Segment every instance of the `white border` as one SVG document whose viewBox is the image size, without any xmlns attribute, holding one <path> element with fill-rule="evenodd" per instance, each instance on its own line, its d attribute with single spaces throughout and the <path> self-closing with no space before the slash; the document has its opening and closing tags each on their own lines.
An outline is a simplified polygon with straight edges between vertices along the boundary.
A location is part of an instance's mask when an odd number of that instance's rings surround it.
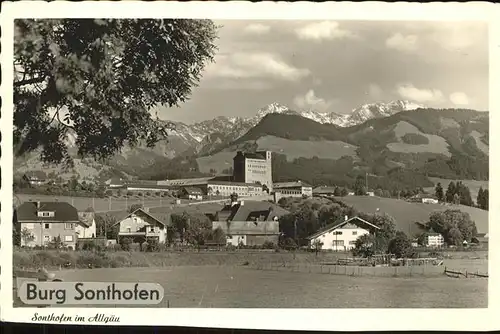
<svg viewBox="0 0 500 334">
<path fill-rule="evenodd" d="M 1 151 L 2 187 L 0 191 L 2 205 L 0 230 L 1 242 L 0 256 L 1 266 L 1 285 L 0 296 L 2 321 L 29 322 L 34 313 L 43 314 L 77 314 L 83 316 L 91 316 L 98 312 L 121 316 L 120 325 L 158 325 L 233 328 L 358 331 L 365 330 L 469 330 L 483 331 L 499 329 L 498 312 L 500 299 L 499 268 L 491 263 L 500 263 L 500 255 L 497 236 L 500 232 L 498 209 L 494 204 L 497 194 L 498 176 L 490 172 L 490 226 L 489 307 L 485 309 L 257 309 L 162 309 L 153 308 L 133 309 L 52 308 L 48 309 L 12 308 L 12 240 L 11 236 L 12 198 L 12 138 L 11 134 L 13 121 L 12 113 L 13 105 L 12 89 L 13 22 L 13 18 L 62 18 L 66 17 L 81 18 L 105 17 L 112 18 L 155 18 L 172 17 L 226 19 L 323 19 L 346 20 L 424 20 L 428 21 L 467 20 L 483 20 L 490 22 L 490 126 L 492 130 L 499 125 L 500 117 L 496 115 L 500 105 L 494 94 L 500 92 L 500 54 L 500 24 L 499 7 L 491 3 L 480 2 L 464 3 L 431 3 L 427 4 L 370 2 L 358 3 L 299 3 L 191 2 L 187 3 L 126 1 L 122 2 L 60 2 L 22 1 L 13 3 L 5 2 L 2 7 L 1 19 L 2 109 L 0 127 L 2 134 Z M 495 171 L 499 153 L 490 149 L 490 171 Z M 490 135 L 490 147 L 497 147 L 500 143 L 500 138 L 491 130 Z"/>
</svg>

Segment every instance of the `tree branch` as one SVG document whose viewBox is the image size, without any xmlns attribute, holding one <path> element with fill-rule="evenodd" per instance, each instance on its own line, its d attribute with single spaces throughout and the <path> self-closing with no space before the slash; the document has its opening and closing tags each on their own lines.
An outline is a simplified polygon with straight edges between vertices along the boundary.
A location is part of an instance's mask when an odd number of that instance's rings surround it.
<svg viewBox="0 0 500 334">
<path fill-rule="evenodd" d="M 21 81 L 14 82 L 14 87 L 19 87 L 24 85 L 28 85 L 32 84 L 39 83 L 43 82 L 45 80 L 46 76 L 42 77 L 40 77 L 32 78 L 24 80 L 19 80 Z"/>
</svg>

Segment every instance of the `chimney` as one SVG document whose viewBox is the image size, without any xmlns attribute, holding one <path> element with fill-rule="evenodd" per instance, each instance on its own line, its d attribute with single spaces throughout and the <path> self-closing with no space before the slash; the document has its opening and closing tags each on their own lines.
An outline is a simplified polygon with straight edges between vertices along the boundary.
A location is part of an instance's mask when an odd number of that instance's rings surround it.
<svg viewBox="0 0 500 334">
<path fill-rule="evenodd" d="M 36 204 L 37 211 L 38 210 L 40 209 L 40 201 L 37 201 Z"/>
</svg>

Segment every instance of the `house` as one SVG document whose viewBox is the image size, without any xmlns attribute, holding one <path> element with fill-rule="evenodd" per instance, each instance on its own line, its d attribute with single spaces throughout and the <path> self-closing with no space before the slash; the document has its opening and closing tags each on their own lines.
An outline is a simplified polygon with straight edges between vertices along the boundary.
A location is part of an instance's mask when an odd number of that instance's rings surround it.
<svg viewBox="0 0 500 334">
<path fill-rule="evenodd" d="M 89 212 L 78 212 L 78 216 L 81 223 L 76 226 L 76 232 L 78 239 L 85 239 L 94 238 L 97 236 L 96 231 L 95 215 L 94 212 Z"/>
<path fill-rule="evenodd" d="M 409 201 L 414 202 L 420 202 L 426 204 L 438 204 L 439 202 L 436 196 L 428 194 L 418 194 L 414 196 L 412 196 L 409 200 Z"/>
<path fill-rule="evenodd" d="M 16 210 L 17 224 L 16 228 L 18 228 L 21 234 L 21 246 L 33 247 L 36 246 L 47 246 L 59 236 L 63 244 L 71 249 L 75 249 L 77 236 L 76 232 L 76 228 L 80 221 L 78 214 L 77 209 L 68 203 L 64 202 L 24 202 Z"/>
<path fill-rule="evenodd" d="M 356 239 L 363 235 L 379 230 L 380 228 L 365 220 L 356 216 L 351 218 L 345 217 L 344 221 L 331 224 L 313 234 L 307 238 L 311 247 L 317 242 L 322 243 L 321 249 L 339 251 L 345 251 L 354 248 Z"/>
<path fill-rule="evenodd" d="M 472 238 L 471 243 L 478 245 L 482 247 L 486 246 L 487 248 L 488 242 L 488 233 L 477 233 L 477 235 L 476 236 Z"/>
<path fill-rule="evenodd" d="M 39 186 L 44 184 L 47 183 L 48 179 L 46 173 L 42 171 L 38 170 L 39 171 L 31 171 L 27 172 L 23 175 L 23 179 L 33 186 Z"/>
<path fill-rule="evenodd" d="M 272 151 L 257 151 L 253 153 L 248 152 L 238 151 L 236 155 L 233 159 L 233 181 L 242 183 L 253 184 L 260 184 L 268 190 L 268 192 L 272 192 L 273 188 L 272 177 Z"/>
<path fill-rule="evenodd" d="M 280 200 L 276 197 L 301 197 L 305 196 L 308 197 L 312 197 L 313 193 L 312 186 L 299 180 L 292 182 L 282 182 L 273 184 L 273 191 L 280 195 L 275 196 L 276 201 Z"/>
<path fill-rule="evenodd" d="M 279 221 L 281 217 L 289 213 L 280 207 L 268 202 L 250 201 L 239 201 L 226 205 L 223 209 L 216 213 L 215 221 L 212 224 L 213 231 L 220 227 L 226 235 L 227 244 L 236 246 L 241 244 L 251 246 L 255 245 L 257 246 L 262 245 L 266 242 L 271 242 L 278 245 L 280 232 L 279 229 Z"/>
<path fill-rule="evenodd" d="M 442 235 L 438 233 L 432 232 L 428 232 L 424 234 L 423 239 L 423 245 L 427 247 L 434 247 L 439 248 L 444 246 L 444 239 Z"/>
<path fill-rule="evenodd" d="M 109 188 L 111 189 L 116 188 L 121 188 L 125 185 L 125 181 L 121 178 L 112 178 L 105 181 L 105 185 Z"/>
<path fill-rule="evenodd" d="M 119 225 L 118 236 L 118 240 L 127 237 L 131 238 L 133 242 L 137 242 L 141 243 L 150 239 L 155 239 L 160 243 L 165 243 L 167 240 L 167 226 L 169 226 L 171 222 L 171 218 L 170 214 L 163 215 L 161 218 L 159 216 L 150 214 L 148 208 L 139 208 L 114 224 L 113 226 Z"/>
<path fill-rule="evenodd" d="M 180 194 L 181 197 L 186 199 L 195 200 L 202 200 L 203 198 L 203 193 L 201 189 L 194 187 L 185 187 L 181 189 Z"/>
<path fill-rule="evenodd" d="M 371 197 L 375 196 L 375 193 L 373 191 L 370 191 L 366 192 L 367 197 L 368 196 L 372 196 Z"/>
</svg>

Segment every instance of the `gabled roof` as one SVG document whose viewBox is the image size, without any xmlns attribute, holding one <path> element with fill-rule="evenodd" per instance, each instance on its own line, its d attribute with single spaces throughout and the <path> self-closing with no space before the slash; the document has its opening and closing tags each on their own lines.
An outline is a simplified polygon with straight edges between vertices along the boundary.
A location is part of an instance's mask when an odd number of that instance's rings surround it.
<svg viewBox="0 0 500 334">
<path fill-rule="evenodd" d="M 313 193 L 334 193 L 335 189 L 335 187 L 331 186 L 319 186 L 313 189 Z"/>
<path fill-rule="evenodd" d="M 275 235 L 279 234 L 279 222 L 275 221 L 259 221 L 261 222 L 241 221 L 227 222 L 225 221 L 215 221 L 211 224 L 213 229 L 221 228 L 226 235 L 236 234 L 234 235 Z"/>
<path fill-rule="evenodd" d="M 133 215 L 140 215 L 149 217 L 164 226 L 166 226 L 170 224 L 170 213 L 165 213 L 161 215 L 157 215 L 157 214 L 153 215 L 150 213 L 141 208 L 139 208 L 121 219 L 119 219 L 117 223 L 113 224 L 112 226 L 119 224 L 124 220 L 128 218 Z"/>
<path fill-rule="evenodd" d="M 330 224 L 323 228 L 319 230 L 315 233 L 307 237 L 306 239 L 313 239 L 325 233 L 328 233 L 336 229 L 342 228 L 344 225 L 348 224 L 352 224 L 358 226 L 360 226 L 357 224 L 364 224 L 372 228 L 376 229 L 380 229 L 379 227 L 359 217 L 355 216 L 343 221 L 340 223 L 337 222 Z"/>
<path fill-rule="evenodd" d="M 230 204 L 225 206 L 222 210 L 218 212 L 219 221 L 253 221 L 257 217 L 262 217 L 262 220 L 267 221 L 273 220 L 273 217 L 282 217 L 290 212 L 272 203 L 263 201 L 243 201 L 243 205 L 239 202 L 232 205 Z"/>
<path fill-rule="evenodd" d="M 78 215 L 77 209 L 68 203 L 66 202 L 40 202 L 40 208 L 41 209 L 37 210 L 37 202 L 24 202 L 18 207 L 16 211 L 17 217 L 17 221 L 22 223 L 25 222 L 80 222 Z M 55 212 L 55 217 L 38 217 L 37 211 L 42 211 Z"/>
<path fill-rule="evenodd" d="M 198 195 L 202 195 L 203 193 L 200 188 L 192 187 L 185 187 L 183 188 L 186 193 L 191 194 Z"/>
</svg>

